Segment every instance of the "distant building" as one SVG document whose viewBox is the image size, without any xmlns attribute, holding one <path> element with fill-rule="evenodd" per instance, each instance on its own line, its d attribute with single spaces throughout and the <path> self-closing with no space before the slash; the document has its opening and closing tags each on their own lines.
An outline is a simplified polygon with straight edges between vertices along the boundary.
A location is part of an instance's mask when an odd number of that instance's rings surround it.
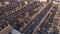
<svg viewBox="0 0 60 34">
<path fill-rule="evenodd" d="M 35 1 L 46 2 L 53 2 L 53 0 L 33 0 Z"/>
<path fill-rule="evenodd" d="M 56 4 L 60 4 L 60 0 L 54 0 L 53 3 Z"/>
<path fill-rule="evenodd" d="M 1 30 L 0 33 L 1 34 L 9 34 L 10 30 L 11 31 L 12 28 L 9 24 L 8 26 Z"/>
<path fill-rule="evenodd" d="M 56 0 L 54 1 L 60 2 L 60 0 Z"/>
<path fill-rule="evenodd" d="M 40 0 L 40 2 L 47 2 L 47 0 Z"/>
</svg>

